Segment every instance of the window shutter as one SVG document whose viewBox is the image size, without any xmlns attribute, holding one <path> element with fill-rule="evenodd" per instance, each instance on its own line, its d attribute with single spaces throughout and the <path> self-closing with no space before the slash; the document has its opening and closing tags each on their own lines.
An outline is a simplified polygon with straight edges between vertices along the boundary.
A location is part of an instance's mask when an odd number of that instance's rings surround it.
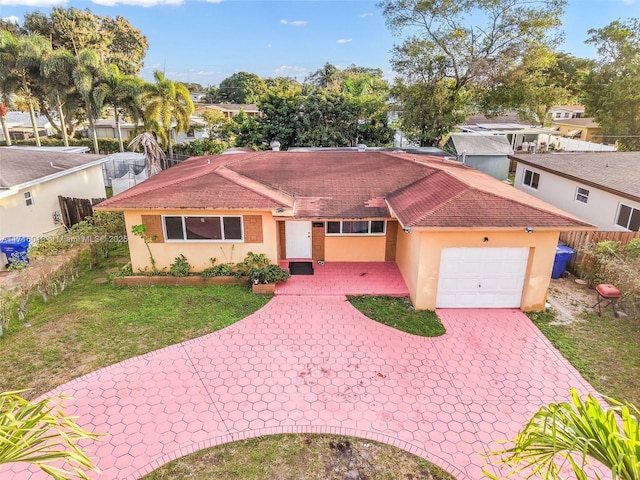
<svg viewBox="0 0 640 480">
<path fill-rule="evenodd" d="M 164 243 L 164 239 L 162 223 L 162 217 L 159 215 L 141 215 L 142 222 L 146 228 L 146 232 L 147 236 L 151 239 L 149 243 Z"/>
<path fill-rule="evenodd" d="M 244 239 L 244 243 L 263 243 L 262 215 L 243 215 Z"/>
</svg>

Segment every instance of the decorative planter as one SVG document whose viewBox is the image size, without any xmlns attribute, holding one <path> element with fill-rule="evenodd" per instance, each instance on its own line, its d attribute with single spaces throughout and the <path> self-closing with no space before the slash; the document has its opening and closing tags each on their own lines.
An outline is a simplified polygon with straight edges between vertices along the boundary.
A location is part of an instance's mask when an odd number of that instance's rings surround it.
<svg viewBox="0 0 640 480">
<path fill-rule="evenodd" d="M 136 276 L 118 277 L 114 277 L 114 286 L 193 286 L 216 285 L 245 285 L 249 282 L 246 277 L 237 278 L 233 276 L 225 276 L 204 278 L 200 276 L 188 276 L 184 277 L 164 276 L 163 275 L 157 276 L 135 275 Z"/>
<path fill-rule="evenodd" d="M 276 284 L 274 283 L 266 284 L 262 283 L 262 284 L 258 283 L 260 284 L 252 284 L 252 292 L 255 294 L 273 294 L 275 291 Z"/>
</svg>

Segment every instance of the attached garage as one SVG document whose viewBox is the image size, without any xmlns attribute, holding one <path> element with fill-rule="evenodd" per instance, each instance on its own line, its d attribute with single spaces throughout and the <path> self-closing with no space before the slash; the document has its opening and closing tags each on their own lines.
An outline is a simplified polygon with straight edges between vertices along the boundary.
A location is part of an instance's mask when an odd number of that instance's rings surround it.
<svg viewBox="0 0 640 480">
<path fill-rule="evenodd" d="M 529 253 L 529 248 L 503 247 L 505 248 L 442 248 L 436 304 L 436 308 L 520 308 L 527 268 Z"/>
</svg>

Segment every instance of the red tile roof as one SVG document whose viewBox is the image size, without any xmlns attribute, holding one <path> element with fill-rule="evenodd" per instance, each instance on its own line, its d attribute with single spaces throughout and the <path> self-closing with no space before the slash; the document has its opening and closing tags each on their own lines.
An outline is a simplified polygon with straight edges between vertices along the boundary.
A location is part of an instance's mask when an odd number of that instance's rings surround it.
<svg viewBox="0 0 640 480">
<path fill-rule="evenodd" d="M 224 156 L 194 157 L 100 204 L 99 208 L 107 210 L 150 209 L 249 209 L 260 210 L 293 209 L 294 218 L 318 219 L 392 218 L 392 211 L 403 225 L 430 228 L 492 228 L 533 226 L 569 229 L 590 228 L 589 224 L 476 170 L 435 157 L 373 151 L 360 152 L 350 151 L 280 152 L 268 151 Z"/>
</svg>

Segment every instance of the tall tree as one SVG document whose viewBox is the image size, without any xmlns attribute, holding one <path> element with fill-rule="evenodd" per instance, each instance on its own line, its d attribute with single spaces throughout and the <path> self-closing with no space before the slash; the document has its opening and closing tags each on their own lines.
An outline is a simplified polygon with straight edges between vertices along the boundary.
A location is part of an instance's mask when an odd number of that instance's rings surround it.
<svg viewBox="0 0 640 480">
<path fill-rule="evenodd" d="M 496 76 L 518 64 L 531 46 L 545 44 L 553 47 L 560 38 L 560 34 L 555 35 L 566 0 L 481 0 L 460 2 L 455 0 L 382 0 L 379 4 L 383 9 L 387 24 L 395 34 L 399 34 L 406 30 L 412 32 L 403 44 L 395 48 L 392 62 L 397 71 L 400 66 L 399 82 L 395 84 L 397 91 L 404 87 L 403 100 L 405 109 L 411 106 L 412 83 L 422 75 L 427 77 L 416 93 L 424 93 L 426 89 L 438 94 L 439 102 L 421 102 L 426 107 L 439 108 L 444 106 L 438 122 L 444 126 L 433 133 L 453 128 L 455 116 L 447 108 L 455 108 L 465 103 L 464 98 L 474 91 L 474 87 L 490 85 Z M 421 138 L 421 144 L 436 143 L 441 139 L 437 137 Z M 439 115 L 436 110 L 426 114 L 436 119 Z M 422 126 L 416 124 L 416 131 L 425 130 Z"/>
<path fill-rule="evenodd" d="M 148 85 L 144 94 L 145 110 L 145 120 L 148 125 L 156 125 L 156 129 L 171 156 L 173 155 L 172 138 L 173 123 L 175 122 L 176 133 L 185 132 L 189 129 L 191 115 L 194 111 L 194 106 L 187 88 L 181 83 L 172 81 L 166 78 L 162 72 L 157 71 L 153 74 L 157 83 Z"/>
<path fill-rule="evenodd" d="M 261 114 L 258 120 L 265 144 L 269 145 L 271 141 L 279 141 L 283 150 L 296 144 L 300 128 L 300 111 L 304 98 L 301 85 L 297 83 L 283 82 L 277 82 L 261 97 L 258 104 Z"/>
<path fill-rule="evenodd" d="M 259 124 L 255 117 L 247 115 L 242 108 L 239 113 L 233 116 L 231 120 L 231 129 L 235 136 L 235 147 L 248 147 L 256 149 L 263 143 L 263 138 L 260 132 Z"/>
<path fill-rule="evenodd" d="M 266 89 L 265 82 L 258 75 L 245 72 L 238 72 L 223 80 L 214 94 L 216 103 L 252 104 L 257 102 L 261 95 L 265 93 Z"/>
<path fill-rule="evenodd" d="M 640 150 L 640 19 L 630 19 L 624 22 L 615 21 L 600 29 L 589 29 L 590 36 L 587 42 L 597 46 L 598 56 L 595 68 L 585 79 L 583 85 L 583 100 L 588 114 L 592 115 L 599 122 L 604 136 L 611 136 L 623 150 Z"/>
<path fill-rule="evenodd" d="M 38 11 L 26 13 L 22 27 L 31 34 L 36 33 L 50 39 L 53 49 L 65 48 L 75 55 L 79 55 L 82 50 L 89 49 L 95 51 L 105 64 L 115 63 L 124 74 L 137 74 L 142 67 L 148 44 L 146 38 L 125 19 L 121 17 L 112 18 L 95 15 L 89 10 L 79 10 L 75 8 L 69 8 L 55 7 L 48 16 Z"/>
<path fill-rule="evenodd" d="M 141 96 L 143 91 L 144 83 L 140 78 L 132 75 L 122 75 L 117 65 L 112 64 L 107 67 L 103 80 L 103 87 L 105 90 L 105 103 L 113 108 L 118 141 L 120 151 L 125 152 L 124 148 L 120 124 L 121 122 L 122 114 L 129 117 L 136 123 L 142 116 Z"/>
<path fill-rule="evenodd" d="M 325 147 L 344 146 L 351 146 L 354 139 L 357 135 L 356 131 L 357 127 L 358 113 L 356 105 L 346 94 L 339 91 L 323 88 L 318 88 L 309 94 L 302 103 L 300 110 L 301 130 L 297 140 L 299 146 Z"/>
<path fill-rule="evenodd" d="M 3 91 L 11 91 L 12 87 L 15 93 L 22 95 L 26 100 L 32 124 L 36 145 L 40 147 L 40 139 L 35 115 L 34 100 L 40 77 L 40 70 L 42 58 L 46 56 L 50 50 L 50 44 L 45 38 L 39 35 L 21 35 L 16 37 L 6 31 L 0 31 L 0 59 L 3 66 L 0 70 L 0 83 L 3 87 Z"/>
<path fill-rule="evenodd" d="M 58 119 L 60 123 L 59 131 L 62 135 L 65 146 L 69 146 L 68 137 L 68 132 L 66 123 L 65 104 L 72 99 L 75 93 L 73 77 L 73 71 L 76 66 L 76 60 L 73 54 L 64 48 L 52 52 L 42 62 L 41 69 L 43 76 L 42 80 L 45 93 L 48 97 L 48 101 L 55 105 L 58 115 Z M 58 128 L 54 121 L 50 121 L 55 128 Z M 43 110 L 48 111 L 46 103 Z"/>
<path fill-rule="evenodd" d="M 96 51 L 89 49 L 83 49 L 76 57 L 76 63 L 72 75 L 75 87 L 78 93 L 83 100 L 95 153 L 99 154 L 99 148 L 95 124 L 95 120 L 100 117 L 106 95 L 106 89 L 102 84 L 106 74 L 104 65 Z"/>
</svg>

